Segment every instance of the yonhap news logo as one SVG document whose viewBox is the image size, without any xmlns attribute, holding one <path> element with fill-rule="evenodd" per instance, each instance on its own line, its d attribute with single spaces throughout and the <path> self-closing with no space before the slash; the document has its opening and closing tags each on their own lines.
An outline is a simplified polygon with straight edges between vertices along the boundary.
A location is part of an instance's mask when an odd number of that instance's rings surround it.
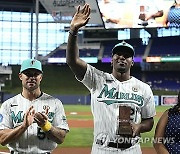
<svg viewBox="0 0 180 154">
<path fill-rule="evenodd" d="M 175 143 L 175 137 L 156 137 L 158 138 L 150 137 L 141 137 L 137 136 L 133 138 L 129 137 L 124 137 L 119 135 L 115 135 L 114 137 L 104 133 L 100 133 L 100 134 L 96 136 L 96 140 L 98 143 L 99 145 L 99 142 L 101 146 L 105 146 L 108 145 L 109 142 L 113 142 L 115 143 L 122 144 L 126 143 L 127 144 L 131 144 L 133 145 L 137 143 L 141 144 L 150 143 L 152 144 L 155 143 L 170 144 Z"/>
<path fill-rule="evenodd" d="M 146 143 L 153 143 L 151 144 L 155 143 L 170 144 L 175 143 L 175 138 L 173 137 L 160 137 L 156 138 L 150 137 L 137 137 L 133 138 L 123 137 L 119 137 L 117 138 L 111 139 L 112 142 L 121 144 L 124 143 L 134 143 L 132 142 L 137 143 L 143 144 Z"/>
</svg>

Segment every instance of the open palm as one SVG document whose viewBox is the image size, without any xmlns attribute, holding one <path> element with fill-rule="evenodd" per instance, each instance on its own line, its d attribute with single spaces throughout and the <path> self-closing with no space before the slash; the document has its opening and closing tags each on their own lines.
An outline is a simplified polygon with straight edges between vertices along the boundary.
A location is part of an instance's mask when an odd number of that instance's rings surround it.
<svg viewBox="0 0 180 154">
<path fill-rule="evenodd" d="M 90 6 L 87 4 L 85 4 L 81 10 L 79 5 L 77 9 L 77 10 L 71 22 L 71 30 L 76 31 L 83 26 L 85 26 L 88 22 L 90 18 Z"/>
<path fill-rule="evenodd" d="M 26 113 L 24 117 L 24 119 L 23 124 L 26 126 L 24 127 L 28 127 L 33 123 L 34 119 L 35 111 L 33 106 L 31 106 Z"/>
</svg>

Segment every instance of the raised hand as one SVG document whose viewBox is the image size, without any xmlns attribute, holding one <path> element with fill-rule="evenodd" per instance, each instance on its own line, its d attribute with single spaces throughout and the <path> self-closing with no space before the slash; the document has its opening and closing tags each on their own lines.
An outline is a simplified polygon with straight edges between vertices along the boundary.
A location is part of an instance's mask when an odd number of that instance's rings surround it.
<svg viewBox="0 0 180 154">
<path fill-rule="evenodd" d="M 85 4 L 81 10 L 79 5 L 77 9 L 77 10 L 71 22 L 70 29 L 75 32 L 77 32 L 79 28 L 80 28 L 86 25 L 88 22 L 90 18 L 90 8 L 89 4 Z"/>
<path fill-rule="evenodd" d="M 27 111 L 25 114 L 23 124 L 24 127 L 27 128 L 32 124 L 34 120 L 35 110 L 33 106 L 31 106 Z"/>
</svg>

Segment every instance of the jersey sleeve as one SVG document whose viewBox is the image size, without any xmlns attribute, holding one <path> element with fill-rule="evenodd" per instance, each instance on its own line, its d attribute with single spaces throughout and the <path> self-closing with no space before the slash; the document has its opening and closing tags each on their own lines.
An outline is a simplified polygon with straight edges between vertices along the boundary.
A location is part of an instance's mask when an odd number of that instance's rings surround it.
<svg viewBox="0 0 180 154">
<path fill-rule="evenodd" d="M 69 128 L 66 117 L 64 110 L 64 108 L 61 101 L 58 99 L 56 99 L 56 109 L 54 118 L 53 122 L 53 126 L 58 127 L 62 129 L 64 129 L 68 131 L 69 131 Z"/>
<path fill-rule="evenodd" d="M 1 105 L 0 112 L 0 129 L 12 128 L 12 122 L 10 121 L 12 121 L 10 117 L 11 113 L 10 115 L 10 110 L 7 102 L 5 102 Z"/>
<path fill-rule="evenodd" d="M 83 83 L 88 89 L 89 91 L 94 90 L 95 90 L 97 85 L 99 85 L 96 83 L 102 79 L 101 77 L 103 76 L 103 72 L 88 64 L 87 63 L 87 68 L 86 72 L 82 81 L 78 80 L 79 81 Z"/>
<path fill-rule="evenodd" d="M 145 91 L 145 104 L 142 108 L 141 115 L 143 119 L 154 117 L 156 114 L 155 106 L 154 97 L 151 89 L 148 84 L 147 87 Z"/>
</svg>

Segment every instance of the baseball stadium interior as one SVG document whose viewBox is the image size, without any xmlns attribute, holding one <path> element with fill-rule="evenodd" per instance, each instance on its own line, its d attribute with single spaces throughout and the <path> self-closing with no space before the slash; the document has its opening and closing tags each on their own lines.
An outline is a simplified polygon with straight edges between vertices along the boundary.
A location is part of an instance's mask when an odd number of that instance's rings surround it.
<svg viewBox="0 0 180 154">
<path fill-rule="evenodd" d="M 88 95 L 88 91 L 79 83 L 75 80 L 66 63 L 66 51 L 69 25 L 76 7 L 76 6 L 85 4 L 86 2 L 89 3 L 92 8 L 92 17 L 89 22 L 88 26 L 84 27 L 78 34 L 78 40 L 80 51 L 80 57 L 89 63 L 105 71 L 110 72 L 111 68 L 110 64 L 112 55 L 111 51 L 114 45 L 124 40 L 129 43 L 134 47 L 136 53 L 134 59 L 135 64 L 132 71 L 132 75 L 142 80 L 150 85 L 156 95 L 171 94 L 176 95 L 180 87 L 180 31 L 180 27 L 151 27 L 143 26 L 139 28 L 135 27 L 112 28 L 108 29 L 104 27 L 104 23 L 99 10 L 98 1 L 96 0 L 67 1 L 47 0 L 0 0 L 0 33 L 1 37 L 0 40 L 1 45 L 0 52 L 0 61 L 1 65 L 0 70 L 0 80 L 1 100 L 2 102 L 14 94 L 19 92 L 21 87 L 17 77 L 19 66 L 23 60 L 30 58 L 34 58 L 39 60 L 43 63 L 46 74 L 49 74 L 48 79 L 45 74 L 43 88 L 54 95 L 71 94 Z M 121 0 L 121 3 L 130 2 L 125 0 Z M 168 5 L 174 2 L 170 0 L 168 0 Z"/>
<path fill-rule="evenodd" d="M 25 60 L 30 58 L 39 60 L 43 65 L 43 79 L 41 83 L 41 90 L 61 100 L 65 110 L 70 131 L 67 136 L 63 144 L 57 146 L 62 151 L 52 152 L 52 154 L 86 154 L 90 153 L 93 141 L 93 117 L 91 111 L 92 107 L 90 106 L 91 100 L 90 93 L 86 87 L 81 83 L 77 81 L 69 67 L 66 63 L 66 51 L 71 21 L 78 5 L 82 6 L 87 2 L 91 8 L 91 17 L 87 25 L 80 29 L 77 36 L 80 58 L 100 70 L 111 73 L 112 48 L 118 43 L 124 41 L 132 45 L 135 51 L 134 64 L 131 70 L 131 75 L 144 82 L 150 85 L 154 95 L 154 100 L 157 114 L 154 118 L 154 125 L 152 131 L 146 133 L 142 133 L 142 138 L 153 139 L 155 128 L 159 119 L 163 112 L 178 102 L 178 93 L 180 89 L 180 18 L 175 20 L 179 26 L 165 26 L 164 22 L 170 8 L 175 0 L 156 0 L 156 2 L 163 1 L 163 16 L 155 18 L 153 26 L 147 22 L 138 23 L 136 17 L 140 15 L 144 9 L 143 5 L 135 7 L 141 0 L 114 0 L 120 5 L 120 9 L 115 9 L 121 17 L 121 22 L 116 23 L 116 27 L 108 27 L 111 19 L 103 17 L 102 9 L 100 3 L 102 0 L 0 0 L 0 94 L 0 104 L 22 91 L 22 84 L 18 76 L 21 64 Z M 141 143 L 143 154 L 155 154 L 152 142 Z M 7 146 L 0 146 L 0 154 L 8 151 Z M 172 18 L 180 17 L 178 13 Z M 99 114 L 104 114 L 98 109 Z M 0 116 L 0 120 L 2 123 L 2 116 Z M 150 0 L 153 5 L 153 0 Z M 68 152 L 62 150 L 69 150 Z"/>
</svg>

